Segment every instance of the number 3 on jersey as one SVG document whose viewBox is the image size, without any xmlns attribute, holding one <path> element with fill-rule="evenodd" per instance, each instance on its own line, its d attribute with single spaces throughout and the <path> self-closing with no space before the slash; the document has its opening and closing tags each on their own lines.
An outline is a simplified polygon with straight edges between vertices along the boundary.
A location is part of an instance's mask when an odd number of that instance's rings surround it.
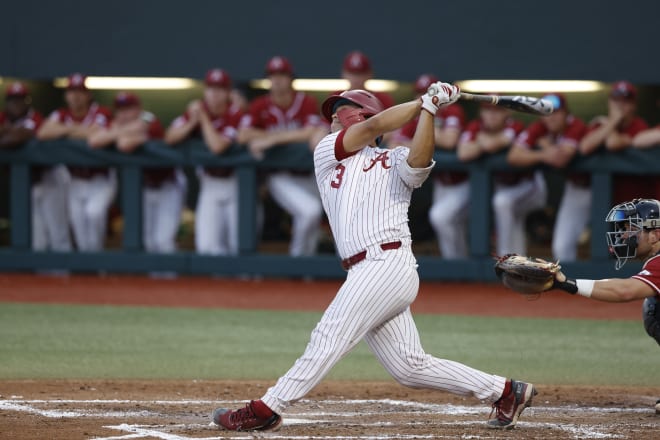
<svg viewBox="0 0 660 440">
<path fill-rule="evenodd" d="M 335 168 L 335 173 L 330 183 L 331 187 L 336 189 L 340 187 L 346 168 L 343 164 L 338 164 Z"/>
</svg>

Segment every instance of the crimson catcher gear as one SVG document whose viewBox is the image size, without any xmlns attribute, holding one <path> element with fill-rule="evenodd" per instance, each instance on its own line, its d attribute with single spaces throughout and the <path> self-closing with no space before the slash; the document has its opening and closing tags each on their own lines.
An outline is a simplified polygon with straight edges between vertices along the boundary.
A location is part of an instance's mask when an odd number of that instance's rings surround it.
<svg viewBox="0 0 660 440">
<path fill-rule="evenodd" d="M 606 221 L 610 226 L 611 230 L 607 232 L 607 241 L 610 254 L 617 259 L 615 267 L 618 270 L 625 264 L 627 260 L 635 258 L 637 250 L 637 236 L 643 229 L 653 229 L 660 228 L 660 201 L 653 199 L 635 199 L 631 201 L 622 203 L 613 207 L 607 215 Z"/>
<path fill-rule="evenodd" d="M 339 105 L 346 104 L 351 104 L 359 108 L 354 111 L 343 114 L 347 123 L 338 115 L 342 124 L 345 128 L 362 121 L 383 111 L 384 107 L 378 98 L 368 91 L 359 89 L 343 91 L 342 94 L 329 96 L 322 104 L 322 114 L 328 122 L 332 122 L 332 116 Z"/>
</svg>

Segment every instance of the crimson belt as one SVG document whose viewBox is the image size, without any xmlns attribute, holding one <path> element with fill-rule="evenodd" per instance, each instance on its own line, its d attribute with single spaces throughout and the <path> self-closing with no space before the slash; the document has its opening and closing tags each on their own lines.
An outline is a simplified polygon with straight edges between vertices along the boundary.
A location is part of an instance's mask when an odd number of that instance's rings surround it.
<svg viewBox="0 0 660 440">
<path fill-rule="evenodd" d="M 343 269 L 347 271 L 353 266 L 357 264 L 365 259 L 368 251 L 364 250 L 356 254 L 341 261 L 341 265 Z M 393 241 L 395 242 L 384 243 L 380 245 L 382 250 L 392 250 L 400 248 L 402 244 L 401 241 Z"/>
</svg>

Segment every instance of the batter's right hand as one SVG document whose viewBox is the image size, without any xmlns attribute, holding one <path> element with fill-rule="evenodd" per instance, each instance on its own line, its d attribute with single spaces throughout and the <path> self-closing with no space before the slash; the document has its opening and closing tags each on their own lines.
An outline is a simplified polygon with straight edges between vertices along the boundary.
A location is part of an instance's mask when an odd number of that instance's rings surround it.
<svg viewBox="0 0 660 440">
<path fill-rule="evenodd" d="M 423 108 L 433 115 L 435 115 L 439 108 L 456 102 L 460 96 L 460 88 L 457 86 L 439 81 L 430 85 L 428 88 L 426 93 L 421 97 L 422 103 L 422 108 Z"/>
</svg>

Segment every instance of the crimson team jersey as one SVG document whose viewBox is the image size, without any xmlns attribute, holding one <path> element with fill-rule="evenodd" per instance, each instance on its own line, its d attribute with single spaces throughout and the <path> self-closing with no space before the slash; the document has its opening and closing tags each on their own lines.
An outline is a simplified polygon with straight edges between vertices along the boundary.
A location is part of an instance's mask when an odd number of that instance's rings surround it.
<svg viewBox="0 0 660 440">
<path fill-rule="evenodd" d="M 68 108 L 61 108 L 54 111 L 50 114 L 49 119 L 66 125 L 82 124 L 86 126 L 97 125 L 101 127 L 108 127 L 112 118 L 112 112 L 107 108 L 102 106 L 95 102 L 92 102 L 86 114 L 81 117 L 75 117 Z M 85 167 L 68 165 L 69 173 L 74 177 L 87 179 L 94 175 L 101 174 L 107 175 L 109 172 L 107 167 Z"/>
<path fill-rule="evenodd" d="M 454 128 L 460 131 L 464 127 L 466 119 L 463 108 L 457 104 L 452 104 L 441 108 L 436 112 L 434 123 L 443 128 Z M 412 139 L 415 133 L 418 123 L 419 118 L 417 117 L 412 120 L 399 129 L 397 136 L 403 138 Z"/>
<path fill-rule="evenodd" d="M 656 292 L 656 296 L 660 296 L 660 255 L 656 255 L 645 262 L 641 271 L 637 274 L 631 277 L 642 281 L 649 285 Z"/>
<path fill-rule="evenodd" d="M 660 179 L 656 176 L 618 175 L 614 175 L 613 180 L 613 185 L 612 202 L 616 204 L 631 200 L 635 198 L 659 198 L 660 194 L 658 194 L 656 188 L 660 186 Z M 616 128 L 617 132 L 621 134 L 626 134 L 632 138 L 640 132 L 648 128 L 648 125 L 641 117 L 635 116 L 627 126 L 620 126 Z M 588 126 L 588 132 L 594 131 L 603 124 L 596 122 Z"/>
<path fill-rule="evenodd" d="M 563 132 L 556 135 L 551 135 L 553 143 L 558 144 L 568 144 L 576 148 L 582 138 L 587 133 L 587 128 L 584 122 L 580 119 L 572 115 L 567 115 L 567 124 Z M 546 126 L 539 120 L 537 120 L 519 134 L 515 143 L 531 148 L 534 146 L 540 138 L 550 135 Z"/>
<path fill-rule="evenodd" d="M 240 122 L 240 128 L 251 127 L 271 131 L 279 131 L 299 129 L 308 126 L 320 126 L 322 123 L 316 99 L 302 92 L 295 92 L 293 101 L 288 108 L 284 108 L 280 107 L 273 102 L 269 94 L 256 98 L 251 104 L 248 113 L 243 116 Z"/>
<path fill-rule="evenodd" d="M 494 173 L 494 178 L 497 183 L 510 186 L 516 184 L 525 178 L 530 178 L 530 173 L 510 172 L 500 171 Z M 461 135 L 459 143 L 472 141 L 476 140 L 479 132 L 484 131 L 483 123 L 480 118 L 470 122 Z M 524 129 L 524 124 L 520 121 L 511 118 L 507 118 L 503 131 L 512 144 L 514 140 Z"/>
<path fill-rule="evenodd" d="M 108 127 L 112 117 L 112 113 L 108 108 L 101 106 L 97 103 L 92 103 L 89 108 L 86 114 L 78 118 L 74 116 L 68 108 L 61 108 L 54 111 L 49 115 L 49 119 L 66 125 L 81 124 L 89 126 L 95 124 L 104 127 Z"/>
<path fill-rule="evenodd" d="M 164 182 L 174 180 L 176 175 L 176 169 L 173 167 L 155 168 L 147 167 L 143 169 L 143 177 L 144 185 L 149 188 L 156 188 L 161 186 Z M 159 119 L 152 112 L 143 111 L 140 118 L 148 124 L 148 136 L 150 140 L 162 139 L 164 135 L 164 129 Z"/>
<path fill-rule="evenodd" d="M 476 140 L 478 133 L 484 130 L 482 121 L 479 119 L 470 122 L 466 127 L 462 134 L 459 142 L 467 142 Z M 512 141 L 524 130 L 524 124 L 520 121 L 510 118 L 506 120 L 503 130 L 504 134 Z"/>
<path fill-rule="evenodd" d="M 43 121 L 43 116 L 37 111 L 31 108 L 26 115 L 20 118 L 15 121 L 10 121 L 8 115 L 4 112 L 0 112 L 0 127 L 9 126 L 19 128 L 24 128 L 30 130 L 34 132 L 39 128 Z"/>
<path fill-rule="evenodd" d="M 648 128 L 648 124 L 639 116 L 635 116 L 626 126 L 618 126 L 616 129 L 618 133 L 623 134 L 627 134 L 632 138 L 640 132 Z M 587 133 L 591 132 L 597 129 L 602 125 L 600 122 L 595 122 L 597 123 L 590 124 L 588 128 Z"/>
<path fill-rule="evenodd" d="M 237 135 L 237 128 L 242 117 L 243 113 L 238 106 L 230 106 L 227 112 L 222 115 L 215 115 L 210 111 L 205 103 L 203 103 L 204 108 L 211 119 L 213 125 L 217 132 L 225 136 L 235 142 Z M 189 121 L 190 117 L 187 111 L 184 114 L 179 116 L 172 121 L 171 126 L 174 127 L 179 127 Z M 198 126 L 190 136 L 197 137 L 202 137 L 201 128 Z"/>
</svg>

